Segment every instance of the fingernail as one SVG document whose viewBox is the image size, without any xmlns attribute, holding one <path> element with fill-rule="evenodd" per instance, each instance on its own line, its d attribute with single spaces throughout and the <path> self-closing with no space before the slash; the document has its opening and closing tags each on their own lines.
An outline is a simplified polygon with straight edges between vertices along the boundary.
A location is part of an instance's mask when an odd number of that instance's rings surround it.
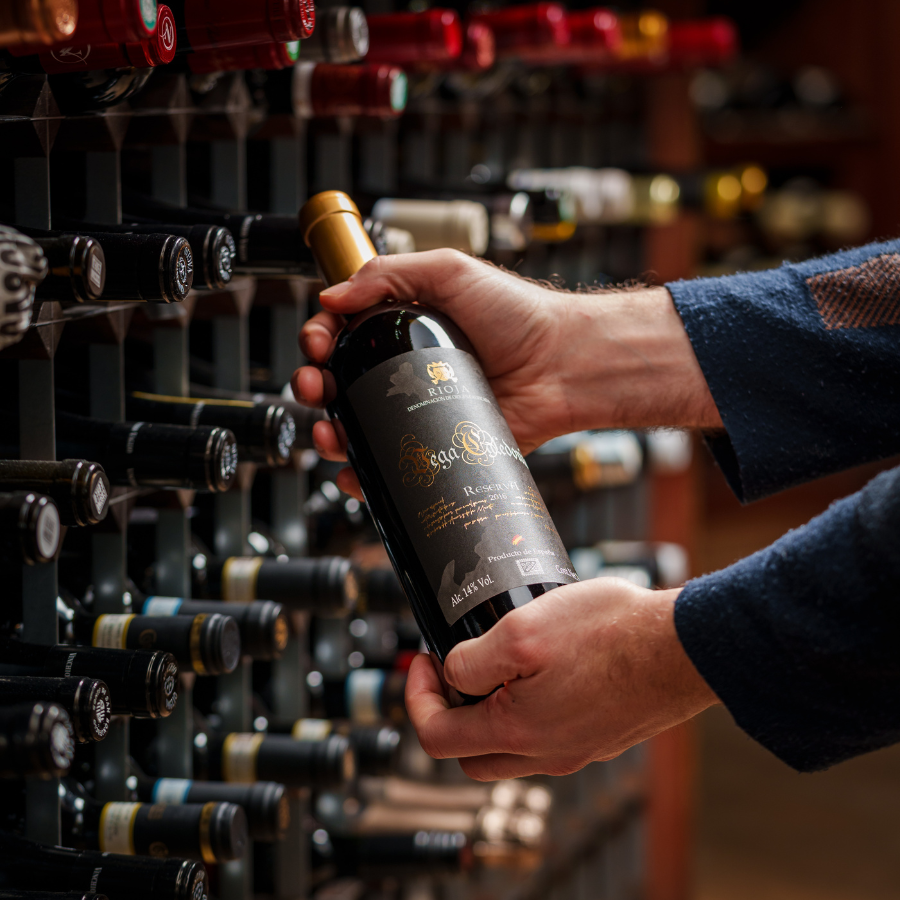
<svg viewBox="0 0 900 900">
<path fill-rule="evenodd" d="M 336 297 L 344 293 L 351 288 L 351 284 L 349 281 L 345 281 L 331 286 L 324 291 L 320 292 L 320 296 Z"/>
</svg>

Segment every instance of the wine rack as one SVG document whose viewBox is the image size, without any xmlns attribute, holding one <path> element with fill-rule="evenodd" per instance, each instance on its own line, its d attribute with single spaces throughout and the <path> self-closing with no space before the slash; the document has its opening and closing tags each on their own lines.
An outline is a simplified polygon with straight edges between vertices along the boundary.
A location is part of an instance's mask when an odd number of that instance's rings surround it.
<svg viewBox="0 0 900 900">
<path fill-rule="evenodd" d="M 75 113 L 55 96 L 60 76 L 31 75 L 0 86 L 0 205 L 8 225 L 50 230 L 62 210 L 96 224 L 120 225 L 126 193 L 137 191 L 179 208 L 201 202 L 219 208 L 294 215 L 310 193 L 331 188 L 372 197 L 395 195 L 454 197 L 513 169 L 579 166 L 645 168 L 646 84 L 640 75 L 564 80 L 555 105 L 543 69 L 515 66 L 502 70 L 514 90 L 441 92 L 436 75 L 415 78 L 405 116 L 314 118 L 266 112 L 255 72 L 226 72 L 204 93 L 176 67 L 160 66 L 140 93 L 100 111 Z M 18 410 L 18 454 L 21 459 L 54 460 L 57 352 L 87 386 L 90 417 L 125 422 L 126 396 L 138 366 L 143 388 L 169 397 L 191 395 L 192 357 L 203 355 L 212 389 L 247 393 L 255 380 L 250 363 L 266 358 L 266 383 L 284 385 L 303 360 L 295 338 L 322 287 L 316 278 L 282 272 L 279 276 L 236 275 L 224 290 L 192 291 L 182 303 L 38 303 L 24 339 L 0 352 L 0 371 Z M 482 867 L 465 878 L 386 880 L 382 894 L 352 887 L 332 894 L 313 881 L 310 842 L 318 823 L 317 790 L 289 791 L 290 826 L 271 856 L 259 857 L 272 869 L 264 889 L 254 888 L 254 854 L 218 865 L 213 890 L 221 900 L 366 897 L 588 900 L 661 899 L 647 892 L 648 752 L 639 746 L 613 762 L 593 764 L 573 776 L 537 780 L 550 786 L 555 798 L 544 842 L 531 845 L 516 865 Z M 159 596 L 192 597 L 194 520 L 208 525 L 210 553 L 222 558 L 259 553 L 251 538 L 258 518 L 288 556 L 345 552 L 348 544 L 329 544 L 310 521 L 331 474 L 311 475 L 309 450 L 281 468 L 264 471 L 241 460 L 232 488 L 215 494 L 114 486 L 107 519 L 89 529 L 81 564 L 89 574 L 93 614 L 138 613 L 128 566 L 130 528 L 154 543 L 153 590 Z M 365 631 L 394 634 L 395 624 L 382 614 L 344 618 L 290 613 L 291 635 L 283 655 L 271 665 L 270 712 L 284 721 L 307 717 L 323 680 L 347 678 Z M 535 242 L 526 253 L 493 247 L 491 257 L 532 277 L 573 285 L 640 277 L 649 262 L 645 230 L 640 224 L 585 226 L 570 242 Z M 644 541 L 650 536 L 650 476 L 646 470 L 621 487 L 606 487 L 551 505 L 566 543 L 574 548 L 612 540 Z M 192 779 L 195 744 L 194 699 L 201 678 L 181 672 L 175 713 L 156 722 L 152 735 L 159 777 Z M 94 754 L 94 796 L 103 803 L 131 799 L 129 758 L 150 732 L 118 715 Z M 58 566 L 22 566 L 22 639 L 43 644 L 58 643 Z M 216 677 L 212 707 L 224 731 L 251 732 L 256 725 L 254 663 L 246 656 L 232 673 Z M 59 779 L 28 782 L 25 833 L 32 840 L 60 844 Z M 431 762 L 417 747 L 414 731 L 405 725 L 402 774 L 454 787 L 467 783 L 455 761 Z M 349 808 L 357 800 L 349 793 L 335 796 Z M 390 11 L 374 0 L 369 13 Z"/>
</svg>

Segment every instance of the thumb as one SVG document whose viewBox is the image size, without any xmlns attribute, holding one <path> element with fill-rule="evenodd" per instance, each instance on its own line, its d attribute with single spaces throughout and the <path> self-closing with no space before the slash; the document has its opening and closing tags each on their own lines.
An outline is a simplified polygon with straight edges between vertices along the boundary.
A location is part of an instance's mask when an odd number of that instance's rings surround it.
<svg viewBox="0 0 900 900">
<path fill-rule="evenodd" d="M 460 643 L 447 656 L 443 671 L 448 682 L 460 692 L 472 695 L 486 695 L 503 683 L 535 674 L 543 662 L 543 647 L 536 608 L 532 610 L 531 604 L 506 614 L 484 635 Z"/>
<path fill-rule="evenodd" d="M 328 288 L 319 294 L 322 306 L 332 312 L 349 315 L 360 311 L 387 299 L 403 302 L 424 301 L 436 308 L 443 306 L 459 291 L 453 284 L 464 272 L 475 273 L 470 267 L 485 265 L 454 250 L 443 249 L 421 252 L 377 257 L 369 261 L 347 281 Z"/>
</svg>

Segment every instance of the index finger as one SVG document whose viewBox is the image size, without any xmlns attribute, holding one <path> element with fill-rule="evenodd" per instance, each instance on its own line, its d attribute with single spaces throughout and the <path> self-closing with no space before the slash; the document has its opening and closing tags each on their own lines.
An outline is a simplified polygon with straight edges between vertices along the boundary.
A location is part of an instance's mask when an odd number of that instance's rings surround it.
<svg viewBox="0 0 900 900">
<path fill-rule="evenodd" d="M 443 693 L 441 683 L 428 654 L 421 654 L 414 659 L 409 671 L 405 697 L 407 711 L 424 750 L 434 758 L 454 758 L 511 752 L 508 723 L 504 725 L 494 702 L 495 694 L 475 705 L 451 708 Z"/>
</svg>

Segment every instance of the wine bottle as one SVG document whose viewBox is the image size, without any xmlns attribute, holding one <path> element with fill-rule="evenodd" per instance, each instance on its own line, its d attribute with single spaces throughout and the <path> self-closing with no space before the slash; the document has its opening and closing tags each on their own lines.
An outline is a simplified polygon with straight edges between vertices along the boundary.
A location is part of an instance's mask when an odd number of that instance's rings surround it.
<svg viewBox="0 0 900 900">
<path fill-rule="evenodd" d="M 532 63 L 540 63 L 542 54 L 556 55 L 560 49 L 570 44 L 571 37 L 565 9 L 562 5 L 554 2 L 541 2 L 470 14 L 468 19 L 488 26 L 495 34 L 497 59 L 516 58 Z"/>
<path fill-rule="evenodd" d="M 0 676 L 0 704 L 6 705 L 27 702 L 38 702 L 55 705 L 65 710 L 70 718 L 75 739 L 81 744 L 103 740 L 108 731 L 111 714 L 110 690 L 102 680 L 83 676 L 57 678 L 29 676 Z"/>
<path fill-rule="evenodd" d="M 134 857 L 96 851 L 81 851 L 41 844 L 7 833 L 0 833 L 0 887 L 50 891 L 89 890 L 104 894 L 111 900 L 207 900 L 209 884 L 202 863 L 179 859 L 154 859 L 147 857 Z"/>
<path fill-rule="evenodd" d="M 335 733 L 320 741 L 297 741 L 287 735 L 266 735 L 259 733 L 233 733 L 225 735 L 208 735 L 201 733 L 195 737 L 194 746 L 195 771 L 206 775 L 209 780 L 236 783 L 251 783 L 261 780 L 278 782 L 290 788 L 309 787 L 321 789 L 331 786 L 338 787 L 352 781 L 356 773 L 355 758 L 348 738 Z"/>
<path fill-rule="evenodd" d="M 71 765 L 74 757 L 74 736 L 70 718 L 63 708 L 53 703 L 39 702 L 19 704 L 8 707 L 0 707 L 0 778 L 24 776 L 48 778 L 65 774 Z M 0 885 L 4 876 L 0 873 Z"/>
<path fill-rule="evenodd" d="M 228 490 L 237 473 L 237 448 L 233 434 L 225 428 L 203 426 L 191 427 L 141 422 L 112 423 L 59 411 L 56 417 L 57 455 L 66 458 L 82 457 L 95 459 L 102 464 L 111 484 L 137 487 L 184 488 L 213 492 Z"/>
<path fill-rule="evenodd" d="M 313 33 L 317 14 L 312 0 L 247 0 L 243 2 L 211 6 L 204 0 L 173 0 L 171 4 L 177 25 L 179 52 L 192 52 L 236 46 L 295 41 L 307 38 Z"/>
<path fill-rule="evenodd" d="M 0 225 L 0 350 L 17 342 L 30 326 L 36 287 L 48 273 L 48 264 L 40 248 L 34 241 L 15 229 Z"/>
<path fill-rule="evenodd" d="M 76 0 L 16 0 L 6 0 L 0 7 L 0 46 L 5 47 L 24 46 L 32 44 L 45 45 L 70 39 L 75 31 L 79 18 L 79 4 Z"/>
<path fill-rule="evenodd" d="M 183 301 L 192 287 L 194 263 L 190 245 L 186 239 L 172 234 L 155 233 L 141 234 L 119 234 L 102 231 L 94 232 L 78 227 L 78 235 L 43 231 L 39 229 L 23 228 L 23 232 L 36 239 L 57 238 L 63 241 L 72 241 L 78 236 L 93 238 L 103 249 L 106 262 L 106 278 L 103 294 L 103 301 L 125 301 L 170 303 Z M 67 82 L 78 77 L 74 73 L 66 78 Z"/>
<path fill-rule="evenodd" d="M 236 253 L 234 237 L 228 229 L 217 225 L 199 223 L 195 225 L 156 223 L 152 224 L 138 223 L 126 223 L 119 225 L 111 225 L 79 222 L 72 218 L 55 217 L 54 221 L 63 227 L 96 234 L 128 234 L 143 235 L 166 234 L 182 238 L 188 242 L 193 270 L 193 279 L 190 286 L 198 290 L 221 290 L 231 282 L 233 274 L 233 263 Z"/>
<path fill-rule="evenodd" d="M 189 225 L 200 224 L 211 224 L 229 229 L 236 239 L 237 256 L 234 261 L 234 272 L 249 274 L 282 271 L 315 277 L 316 271 L 312 256 L 303 243 L 296 217 L 285 215 L 243 213 L 178 207 L 133 192 L 125 191 L 123 201 L 127 221 L 138 221 L 144 224 L 152 224 L 155 220 Z"/>
<path fill-rule="evenodd" d="M 58 558 L 63 536 L 58 509 L 50 497 L 30 492 L 0 494 L 0 559 L 9 562 L 24 562 L 30 565 L 49 563 Z"/>
<path fill-rule="evenodd" d="M 344 724 L 330 720 L 305 718 L 293 721 L 267 717 L 266 734 L 288 734 L 298 741 L 321 740 L 333 733 L 344 734 L 349 740 L 354 752 L 358 774 L 373 776 L 388 775 L 395 771 L 400 752 L 401 736 L 397 730 L 389 726 L 369 726 Z"/>
<path fill-rule="evenodd" d="M 219 675 L 234 671 L 240 661 L 241 651 L 240 633 L 236 621 L 229 616 L 217 613 L 167 617 L 117 614 L 107 615 L 89 615 L 79 612 L 71 622 L 74 638 L 83 644 L 97 648 L 132 650 L 162 650 L 172 654 L 179 666 L 201 675 Z"/>
<path fill-rule="evenodd" d="M 346 877 L 408 876 L 414 874 L 430 874 L 458 872 L 470 867 L 473 853 L 463 832 L 427 831 L 422 830 L 407 834 L 391 834 L 364 836 L 340 835 L 319 828 L 312 835 L 313 864 L 333 866 L 336 874 Z"/>
<path fill-rule="evenodd" d="M 313 448 L 312 430 L 315 423 L 325 418 L 324 411 L 303 406 L 292 399 L 287 399 L 279 394 L 231 391 L 191 382 L 189 390 L 190 396 L 200 399 L 205 397 L 227 400 L 247 401 L 257 404 L 282 406 L 295 422 L 295 432 L 294 450 Z"/>
<path fill-rule="evenodd" d="M 135 42 L 121 43 L 80 43 L 46 49 L 29 56 L 7 55 L 7 63 L 12 71 L 38 73 L 63 74 L 75 71 L 93 71 L 127 67 L 150 68 L 169 63 L 175 58 L 176 36 L 173 17 L 170 8 L 161 3 L 158 7 L 157 26 L 149 37 Z"/>
<path fill-rule="evenodd" d="M 261 404 L 250 401 L 205 399 L 167 396 L 143 392 L 134 392 L 126 397 L 126 413 L 129 419 L 189 426 L 217 426 L 229 429 L 235 438 L 239 459 L 271 467 L 285 465 L 290 459 L 296 436 L 296 427 L 293 417 L 282 404 Z"/>
<path fill-rule="evenodd" d="M 0 675 L 32 675 L 57 678 L 61 677 L 86 676 L 102 680 L 108 687 L 111 713 L 115 715 L 130 715 L 143 718 L 156 718 L 169 716 L 176 706 L 178 667 L 175 659 L 169 652 L 142 650 L 118 650 L 74 647 L 66 645 L 40 645 L 11 640 L 0 641 Z"/>
<path fill-rule="evenodd" d="M 251 784 L 240 784 L 172 778 L 153 779 L 140 774 L 137 778 L 137 798 L 147 803 L 162 804 L 199 804 L 227 802 L 240 805 L 246 813 L 250 840 L 272 842 L 281 840 L 290 822 L 290 808 L 284 785 L 274 782 L 264 781 Z"/>
<path fill-rule="evenodd" d="M 289 637 L 289 623 L 281 604 L 270 601 L 256 601 L 245 604 L 236 603 L 225 605 L 219 600 L 202 601 L 171 597 L 149 596 L 144 601 L 141 610 L 144 617 L 180 616 L 185 617 L 223 613 L 234 620 L 239 630 L 241 653 L 257 660 L 271 660 L 280 658 L 286 648 Z"/>
<path fill-rule="evenodd" d="M 463 48 L 463 30 L 457 10 L 442 8 L 431 8 L 420 12 L 408 12 L 373 15 L 368 16 L 369 48 L 366 58 L 368 63 L 409 64 L 455 60 L 460 56 Z"/>
<path fill-rule="evenodd" d="M 327 719 L 348 719 L 356 725 L 374 726 L 385 720 L 402 725 L 407 719 L 404 700 L 407 677 L 405 672 L 386 671 L 379 669 L 359 669 L 351 671 L 344 681 L 324 680 L 321 695 L 317 700 Z"/>
<path fill-rule="evenodd" d="M 0 490 L 36 490 L 50 497 L 56 505 L 61 523 L 67 526 L 84 526 L 97 524 L 107 516 L 110 490 L 109 481 L 102 467 L 97 463 L 82 459 L 66 459 L 58 462 L 35 460 L 0 460 Z"/>
<path fill-rule="evenodd" d="M 359 61 L 365 57 L 369 49 L 369 32 L 365 13 L 360 7 L 330 6 L 317 10 L 316 31 L 302 43 L 302 59 L 309 62 L 348 63 Z"/>
<path fill-rule="evenodd" d="M 578 580 L 522 456 L 464 335 L 448 318 L 417 304 L 383 303 L 355 317 L 339 337 L 327 368 L 337 391 L 328 404 L 329 414 L 341 422 L 349 441 L 348 454 L 361 483 L 369 507 L 429 649 L 440 665 L 458 642 L 484 633 L 503 615 L 557 586 Z M 345 280 L 374 255 L 355 205 L 344 193 L 328 191 L 309 200 L 300 213 L 301 227 L 328 285 Z"/>
<path fill-rule="evenodd" d="M 301 61 L 293 70 L 272 74 L 267 84 L 267 94 L 272 102 L 272 111 L 291 112 L 301 118 L 313 118 L 343 116 L 374 116 L 392 118 L 401 115 L 406 106 L 408 95 L 408 80 L 401 68 L 389 65 L 362 64 L 350 66 Z M 288 93 L 289 86 L 290 108 L 286 109 L 283 99 Z"/>
<path fill-rule="evenodd" d="M 300 41 L 293 41 L 220 48 L 192 53 L 185 56 L 190 72 L 197 74 L 247 70 L 253 69 L 274 70 L 284 69 L 293 65 L 298 61 L 300 50 Z"/>
<path fill-rule="evenodd" d="M 643 468 L 644 452 L 638 436 L 631 432 L 615 431 L 596 433 L 578 433 L 553 440 L 539 448 L 528 457 L 529 468 L 538 484 L 572 486 L 583 492 L 632 484 L 639 476 Z"/>
<path fill-rule="evenodd" d="M 402 587 L 393 569 L 383 568 L 368 568 L 358 572 L 359 594 L 355 609 L 360 616 L 369 613 L 401 613 L 409 607 Z"/>
<path fill-rule="evenodd" d="M 81 850 L 97 850 L 129 856 L 175 857 L 211 863 L 223 862 L 243 858 L 249 843 L 247 819 L 242 807 L 230 802 L 215 802 L 179 805 L 126 802 L 101 803 L 89 796 L 82 786 L 67 778 L 60 793 L 63 844 Z"/>
<path fill-rule="evenodd" d="M 484 204 L 468 200 L 453 200 L 449 201 L 382 198 L 375 203 L 372 212 L 373 217 L 388 225 L 409 231 L 413 236 L 417 250 L 450 248 L 481 255 L 487 250 L 490 233 L 488 214 Z"/>
<path fill-rule="evenodd" d="M 49 265 L 48 275 L 36 289 L 36 297 L 41 300 L 57 300 L 81 303 L 97 301 L 103 293 L 106 281 L 106 261 L 102 247 L 91 238 L 81 235 L 65 235 L 53 238 L 36 238 L 36 242 L 42 249 Z"/>
<path fill-rule="evenodd" d="M 356 573 L 349 559 L 338 557 L 272 559 L 262 557 L 233 557 L 223 560 L 207 559 L 192 571 L 197 590 L 233 603 L 248 603 L 262 598 L 274 600 L 290 610 L 308 610 L 323 614 L 343 613 L 353 608 L 358 596 L 358 583 Z"/>
</svg>

